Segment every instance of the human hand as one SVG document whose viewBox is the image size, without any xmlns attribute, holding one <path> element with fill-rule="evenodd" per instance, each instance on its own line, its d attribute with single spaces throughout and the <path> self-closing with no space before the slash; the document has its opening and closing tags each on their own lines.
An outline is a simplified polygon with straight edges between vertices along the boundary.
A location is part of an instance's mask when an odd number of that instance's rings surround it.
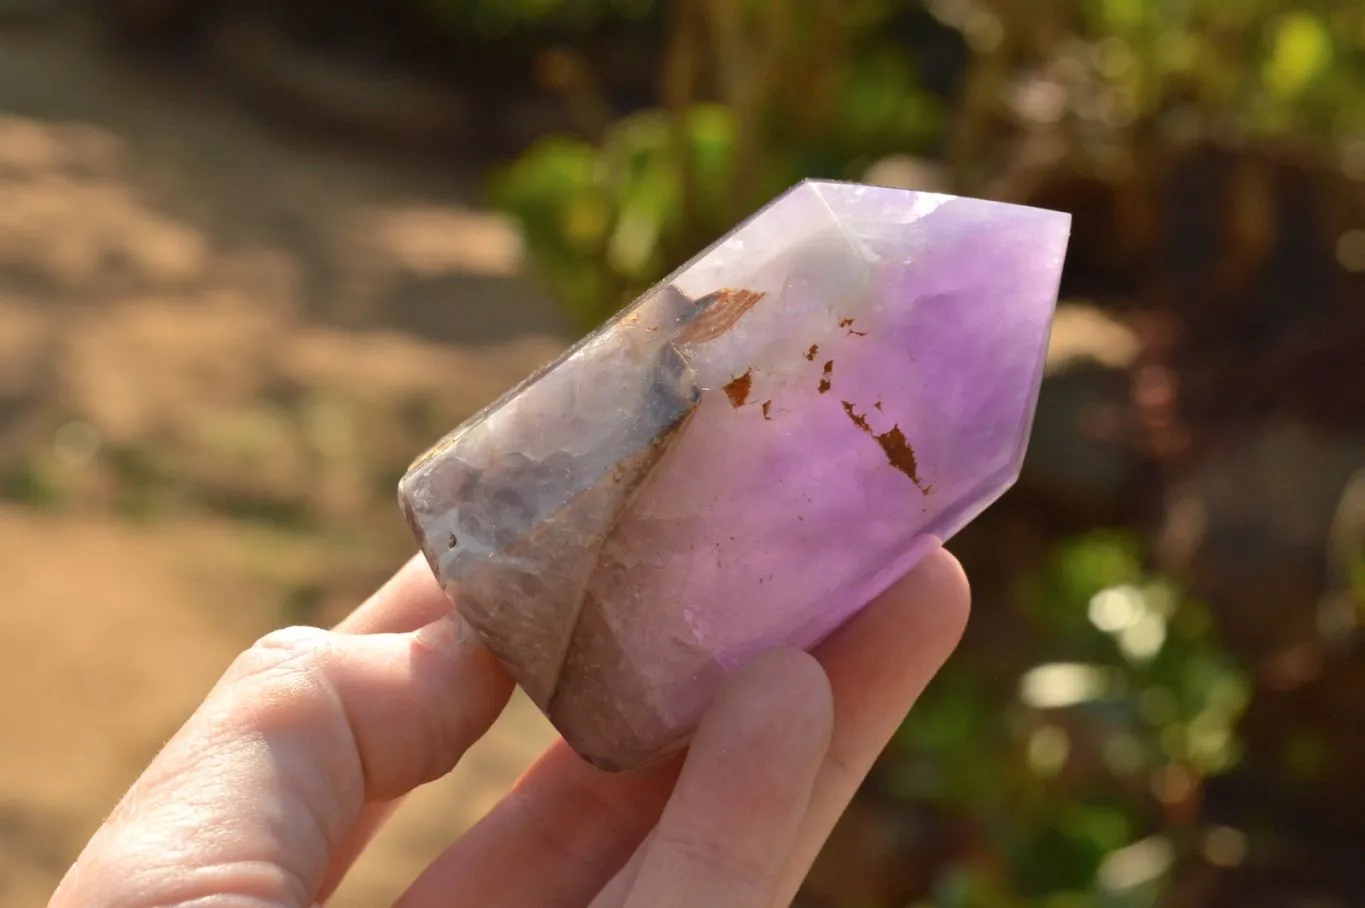
<svg viewBox="0 0 1365 908">
<path fill-rule="evenodd" d="M 481 908 L 768 908 L 789 903 L 836 821 L 912 704 L 955 647 L 967 618 L 969 592 L 961 568 L 949 554 L 940 549 L 810 655 L 790 650 L 769 654 L 739 672 L 710 708 L 687 754 L 646 775 L 622 776 L 595 771 L 560 742 L 550 748 L 495 808 L 428 867 L 398 902 L 407 908 L 464 904 Z M 513 688 L 508 675 L 450 607 L 424 563 L 416 558 L 334 631 L 294 628 L 270 634 L 237 660 L 194 715 L 159 754 L 83 851 L 52 898 L 50 908 L 212 905 L 259 908 L 308 908 L 325 900 L 404 794 L 447 773 L 499 715 Z"/>
</svg>

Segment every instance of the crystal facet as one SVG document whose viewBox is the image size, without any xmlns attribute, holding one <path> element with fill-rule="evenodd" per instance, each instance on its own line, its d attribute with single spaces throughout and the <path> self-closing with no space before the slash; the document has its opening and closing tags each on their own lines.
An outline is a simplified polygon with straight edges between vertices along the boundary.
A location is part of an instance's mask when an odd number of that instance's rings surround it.
<svg viewBox="0 0 1365 908">
<path fill-rule="evenodd" d="M 546 369 L 453 432 L 414 464 L 400 485 L 401 501 L 428 561 L 459 610 L 578 753 L 599 766 L 618 770 L 642 767 L 685 742 L 709 699 L 732 671 L 765 648 L 815 645 L 1001 495 L 1016 480 L 1029 435 L 1070 223 L 1065 214 L 998 203 L 843 183 L 805 182 L 775 200 Z"/>
</svg>

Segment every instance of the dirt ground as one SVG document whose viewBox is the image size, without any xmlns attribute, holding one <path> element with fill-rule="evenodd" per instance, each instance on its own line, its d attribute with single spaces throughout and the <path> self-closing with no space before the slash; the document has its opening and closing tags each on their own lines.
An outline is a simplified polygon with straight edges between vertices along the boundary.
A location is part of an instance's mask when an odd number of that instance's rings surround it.
<svg viewBox="0 0 1365 908">
<path fill-rule="evenodd" d="M 93 37 L 76 25 L 0 27 L 0 468 L 5 502 L 0 508 L 0 901 L 3 908 L 40 905 L 103 814 L 239 650 L 273 626 L 334 620 L 404 558 L 411 546 L 393 502 L 393 480 L 423 445 L 563 346 L 566 325 L 523 277 L 515 235 L 503 221 L 479 209 L 473 181 L 423 165 L 368 157 L 271 131 L 206 83 L 129 69 L 101 53 Z M 495 730 L 453 775 L 412 797 L 376 842 L 334 902 L 342 906 L 386 904 L 461 829 L 487 808 L 551 737 L 545 722 L 518 699 Z"/>
</svg>

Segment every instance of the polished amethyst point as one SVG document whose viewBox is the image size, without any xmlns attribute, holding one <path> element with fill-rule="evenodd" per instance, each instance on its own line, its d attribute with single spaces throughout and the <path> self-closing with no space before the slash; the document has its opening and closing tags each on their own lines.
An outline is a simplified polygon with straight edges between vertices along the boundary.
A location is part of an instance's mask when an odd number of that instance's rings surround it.
<svg viewBox="0 0 1365 908">
<path fill-rule="evenodd" d="M 1069 229 L 1065 214 L 997 203 L 843 183 L 805 182 L 777 199 L 544 370 L 452 433 L 414 464 L 400 485 L 401 500 L 428 560 L 460 611 L 575 749 L 590 762 L 611 769 L 639 768 L 686 741 L 706 704 L 728 674 L 753 655 L 777 646 L 812 647 L 1000 496 L 1017 478 L 1031 425 Z"/>
</svg>

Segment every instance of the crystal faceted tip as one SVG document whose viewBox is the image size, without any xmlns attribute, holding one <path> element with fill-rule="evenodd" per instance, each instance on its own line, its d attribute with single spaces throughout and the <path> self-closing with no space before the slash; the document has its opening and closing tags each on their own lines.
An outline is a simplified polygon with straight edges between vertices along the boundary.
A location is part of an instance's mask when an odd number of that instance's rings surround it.
<svg viewBox="0 0 1365 908">
<path fill-rule="evenodd" d="M 845 183 L 807 181 L 783 194 L 532 378 L 455 430 L 414 464 L 399 486 L 401 503 L 430 565 L 457 608 L 578 753 L 603 769 L 637 770 L 686 743 L 709 700 L 737 666 L 771 647 L 812 647 L 998 498 L 1017 478 L 1031 427 L 1071 221 L 1066 214 L 999 203 Z"/>
</svg>

